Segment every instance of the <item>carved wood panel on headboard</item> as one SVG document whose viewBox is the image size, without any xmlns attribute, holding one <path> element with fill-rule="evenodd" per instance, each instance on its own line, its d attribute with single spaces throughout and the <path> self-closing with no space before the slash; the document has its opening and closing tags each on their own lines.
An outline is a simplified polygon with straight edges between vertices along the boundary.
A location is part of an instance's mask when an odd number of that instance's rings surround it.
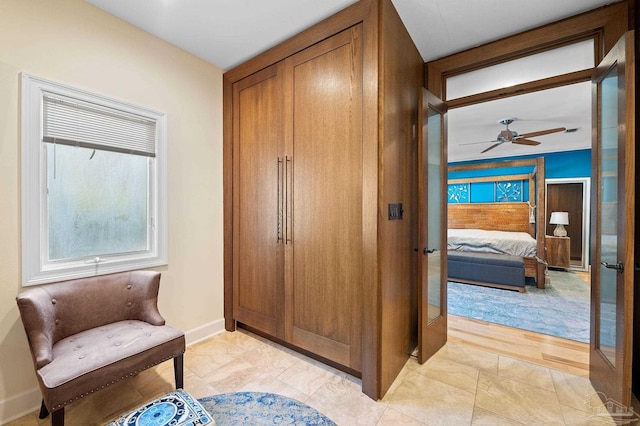
<svg viewBox="0 0 640 426">
<path fill-rule="evenodd" d="M 498 203 L 472 203 L 448 204 L 448 228 L 453 229 L 475 229 L 494 230 L 518 232 L 530 232 L 529 216 L 529 208 L 527 203 L 519 202 L 502 202 Z"/>
</svg>

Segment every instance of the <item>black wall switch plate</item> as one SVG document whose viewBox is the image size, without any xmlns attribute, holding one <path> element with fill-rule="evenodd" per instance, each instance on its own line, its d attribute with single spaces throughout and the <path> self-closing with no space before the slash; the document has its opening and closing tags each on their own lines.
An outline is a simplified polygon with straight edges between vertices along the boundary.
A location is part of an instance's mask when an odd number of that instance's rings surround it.
<svg viewBox="0 0 640 426">
<path fill-rule="evenodd" d="M 388 207 L 389 220 L 399 220 L 403 218 L 403 210 L 402 203 L 398 203 L 394 204 L 389 204 Z"/>
</svg>

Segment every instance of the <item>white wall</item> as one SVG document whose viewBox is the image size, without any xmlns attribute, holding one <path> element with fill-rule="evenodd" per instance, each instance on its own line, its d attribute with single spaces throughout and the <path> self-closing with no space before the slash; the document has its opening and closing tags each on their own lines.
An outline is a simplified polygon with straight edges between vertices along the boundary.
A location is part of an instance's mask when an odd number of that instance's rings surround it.
<svg viewBox="0 0 640 426">
<path fill-rule="evenodd" d="M 191 340 L 203 337 L 223 328 L 222 83 L 222 70 L 80 0 L 0 0 L 0 424 L 38 406 L 40 398 L 26 339 L 14 298 L 20 291 L 20 195 L 19 72 L 27 73 L 167 113 L 168 119 L 168 239 L 169 266 L 161 268 L 160 310 L 169 324 L 185 330 Z"/>
</svg>

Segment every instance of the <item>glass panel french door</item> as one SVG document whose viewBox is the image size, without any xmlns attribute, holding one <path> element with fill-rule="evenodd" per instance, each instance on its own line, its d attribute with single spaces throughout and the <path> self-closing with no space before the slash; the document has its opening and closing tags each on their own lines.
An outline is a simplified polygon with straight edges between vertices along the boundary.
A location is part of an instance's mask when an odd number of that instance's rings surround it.
<svg viewBox="0 0 640 426">
<path fill-rule="evenodd" d="M 601 108 L 599 129 L 600 135 L 599 157 L 600 161 L 600 175 L 599 179 L 600 201 L 600 231 L 598 236 L 600 245 L 600 262 L 602 266 L 618 264 L 617 226 L 618 210 L 618 156 L 619 156 L 617 127 L 618 123 L 618 72 L 617 67 L 611 67 L 600 83 L 600 102 Z M 616 303 L 618 270 L 601 266 L 599 275 L 600 287 L 598 326 L 599 334 L 599 349 L 612 365 L 616 366 Z"/>
<path fill-rule="evenodd" d="M 446 203 L 444 187 L 446 180 L 446 105 L 435 96 L 423 89 L 419 107 L 419 175 L 418 179 L 419 185 L 419 245 L 420 249 L 419 272 L 419 319 L 418 360 L 422 364 L 441 347 L 446 343 L 447 324 L 446 287 Z"/>
<path fill-rule="evenodd" d="M 591 242 L 593 251 L 592 262 L 591 309 L 591 334 L 590 379 L 602 398 L 629 408 L 631 400 L 631 387 L 634 266 L 635 174 L 635 160 L 634 49 L 633 32 L 628 32 L 614 47 L 597 67 L 592 80 L 593 84 L 594 137 L 592 151 L 594 180 L 592 203 L 593 229 Z"/>
<path fill-rule="evenodd" d="M 440 266 L 442 259 L 442 243 L 441 239 L 442 221 L 442 202 L 442 171 L 443 167 L 442 160 L 442 148 L 441 144 L 443 132 L 443 115 L 432 106 L 428 104 L 427 111 L 427 145 L 427 171 L 428 179 L 427 192 L 428 196 L 427 205 L 427 230 L 428 288 L 429 299 L 427 306 L 427 319 L 429 324 L 441 317 L 442 308 L 441 293 L 442 274 Z"/>
</svg>

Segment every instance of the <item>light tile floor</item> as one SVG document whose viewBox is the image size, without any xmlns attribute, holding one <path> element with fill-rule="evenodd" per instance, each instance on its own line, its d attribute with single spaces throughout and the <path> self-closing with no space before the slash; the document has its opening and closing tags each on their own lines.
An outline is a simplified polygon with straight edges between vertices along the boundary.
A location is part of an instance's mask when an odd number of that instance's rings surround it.
<svg viewBox="0 0 640 426">
<path fill-rule="evenodd" d="M 601 404 L 587 379 L 457 343 L 449 343 L 423 365 L 410 359 L 384 398 L 376 402 L 364 395 L 358 379 L 249 333 L 241 330 L 233 333 L 226 332 L 187 348 L 185 359 L 185 389 L 197 398 L 222 393 L 241 391 L 260 391 L 276 393 L 299 400 L 315 408 L 340 425 L 593 425 L 614 424 L 611 419 L 598 415 Z M 66 415 L 66 424 L 71 426 L 102 424 L 144 403 L 173 389 L 173 367 L 171 362 L 166 362 L 131 379 L 120 383 L 69 406 Z M 13 426 L 50 424 L 50 419 L 39 420 L 35 412 L 9 423 Z"/>
</svg>

